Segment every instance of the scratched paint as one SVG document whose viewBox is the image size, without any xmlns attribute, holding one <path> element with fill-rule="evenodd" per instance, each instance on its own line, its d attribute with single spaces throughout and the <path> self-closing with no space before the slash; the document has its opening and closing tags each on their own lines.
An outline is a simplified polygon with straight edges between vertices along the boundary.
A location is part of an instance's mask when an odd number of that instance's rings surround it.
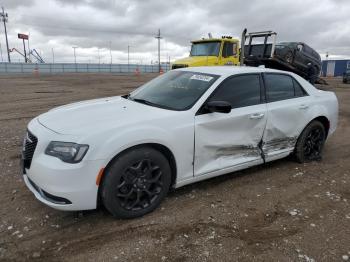
<svg viewBox="0 0 350 262">
<path fill-rule="evenodd" d="M 285 149 L 289 149 L 294 148 L 297 141 L 298 137 L 286 137 L 284 138 L 279 138 L 273 139 L 267 142 L 263 142 L 263 144 L 262 149 L 265 155 L 266 155 L 272 152 Z"/>
<path fill-rule="evenodd" d="M 250 145 L 238 145 L 234 146 L 229 146 L 218 148 L 216 151 L 216 156 L 217 158 L 224 157 L 239 157 L 237 158 L 246 157 L 258 157 L 261 155 L 261 151 L 259 147 L 254 146 Z"/>
</svg>

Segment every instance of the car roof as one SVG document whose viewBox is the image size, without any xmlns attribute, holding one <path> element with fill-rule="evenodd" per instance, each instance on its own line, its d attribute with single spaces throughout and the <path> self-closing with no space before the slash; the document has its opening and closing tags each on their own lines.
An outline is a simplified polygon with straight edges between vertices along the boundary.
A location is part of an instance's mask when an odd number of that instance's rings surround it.
<svg viewBox="0 0 350 262">
<path fill-rule="evenodd" d="M 211 74 L 223 76 L 227 76 L 239 74 L 253 73 L 272 72 L 286 73 L 290 74 L 289 72 L 273 69 L 261 67 L 238 66 L 204 66 L 202 67 L 191 67 L 175 69 L 177 71 L 188 71 L 202 73 L 207 74 Z"/>
</svg>

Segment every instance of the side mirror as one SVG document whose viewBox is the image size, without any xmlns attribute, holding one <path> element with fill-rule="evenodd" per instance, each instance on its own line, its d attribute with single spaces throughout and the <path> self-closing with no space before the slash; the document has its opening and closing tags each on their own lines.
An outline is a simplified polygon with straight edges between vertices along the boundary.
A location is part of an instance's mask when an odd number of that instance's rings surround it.
<svg viewBox="0 0 350 262">
<path fill-rule="evenodd" d="M 211 101 L 206 104 L 206 108 L 209 112 L 226 113 L 230 113 L 232 108 L 231 104 L 225 101 Z"/>
</svg>

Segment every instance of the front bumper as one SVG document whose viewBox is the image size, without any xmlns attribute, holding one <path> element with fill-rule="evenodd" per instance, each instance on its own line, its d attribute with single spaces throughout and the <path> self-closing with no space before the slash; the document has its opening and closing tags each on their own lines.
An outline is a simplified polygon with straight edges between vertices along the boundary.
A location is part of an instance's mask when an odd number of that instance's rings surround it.
<svg viewBox="0 0 350 262">
<path fill-rule="evenodd" d="M 66 163 L 55 157 L 49 156 L 44 153 L 47 146 L 50 141 L 73 141 L 74 138 L 56 133 L 44 127 L 35 118 L 28 126 L 29 131 L 35 135 L 38 139 L 37 146 L 35 150 L 29 170 L 24 168 L 23 173 L 24 182 L 37 199 L 43 203 L 53 208 L 61 210 L 68 210 L 73 211 L 82 210 L 95 209 L 97 205 L 98 186 L 96 184 L 96 178 L 101 168 L 103 168 L 104 160 L 88 160 L 73 164 Z"/>
</svg>

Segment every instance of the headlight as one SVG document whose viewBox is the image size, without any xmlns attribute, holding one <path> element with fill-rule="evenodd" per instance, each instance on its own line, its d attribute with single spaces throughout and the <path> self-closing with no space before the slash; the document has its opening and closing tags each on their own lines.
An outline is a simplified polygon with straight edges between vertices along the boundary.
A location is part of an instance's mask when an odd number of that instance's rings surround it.
<svg viewBox="0 0 350 262">
<path fill-rule="evenodd" d="M 48 146 L 45 151 L 45 154 L 56 157 L 60 159 L 64 162 L 71 163 L 77 163 L 81 161 L 85 155 L 89 147 L 88 145 L 82 145 L 74 143 L 68 142 L 64 142 L 52 141 Z"/>
</svg>

